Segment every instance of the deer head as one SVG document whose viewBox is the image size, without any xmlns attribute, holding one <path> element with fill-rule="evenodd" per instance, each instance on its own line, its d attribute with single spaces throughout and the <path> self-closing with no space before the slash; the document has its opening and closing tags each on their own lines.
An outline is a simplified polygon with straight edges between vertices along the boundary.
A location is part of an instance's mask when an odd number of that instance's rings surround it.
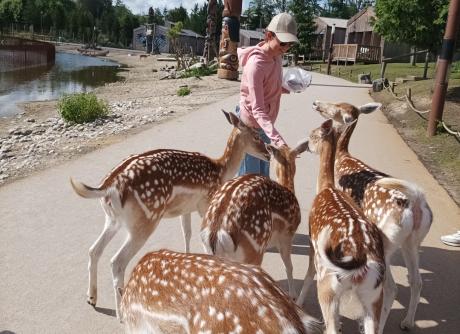
<svg viewBox="0 0 460 334">
<path fill-rule="evenodd" d="M 318 154 L 321 153 L 322 148 L 322 144 L 327 137 L 332 134 L 333 128 L 333 122 L 330 118 L 321 124 L 321 126 L 311 131 L 310 135 L 306 142 L 307 148 L 309 152 Z"/>
<path fill-rule="evenodd" d="M 245 151 L 250 154 L 262 160 L 266 161 L 270 161 L 270 154 L 265 146 L 265 144 L 256 130 L 245 125 L 235 114 L 227 112 L 224 110 L 222 110 L 229 123 L 234 126 L 236 131 L 235 135 L 239 135 L 239 139 L 238 143 L 243 143 L 246 147 Z"/>
<path fill-rule="evenodd" d="M 327 119 L 332 119 L 335 123 L 335 125 L 349 125 L 356 121 L 360 114 L 368 114 L 374 112 L 383 106 L 379 103 L 370 103 L 362 105 L 363 106 L 356 107 L 348 103 L 334 103 L 318 101 L 314 101 L 313 104 L 313 110 L 317 112 L 322 116 Z"/>
<path fill-rule="evenodd" d="M 270 152 L 274 159 L 274 168 L 276 175 L 277 182 L 282 185 L 286 187 L 294 193 L 294 177 L 296 172 L 296 168 L 295 159 L 302 153 L 308 149 L 308 143 L 306 139 L 297 145 L 294 149 L 290 149 L 288 146 L 284 145 L 280 147 L 275 146 L 270 144 L 266 144 L 267 151 Z"/>
</svg>

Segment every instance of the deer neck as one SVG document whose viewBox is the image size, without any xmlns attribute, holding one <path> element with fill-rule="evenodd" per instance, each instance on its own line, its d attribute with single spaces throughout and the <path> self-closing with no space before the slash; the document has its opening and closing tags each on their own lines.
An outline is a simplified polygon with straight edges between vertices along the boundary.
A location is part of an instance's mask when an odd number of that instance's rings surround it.
<svg viewBox="0 0 460 334">
<path fill-rule="evenodd" d="M 345 128 L 340 134 L 337 143 L 337 157 L 340 157 L 345 155 L 349 155 L 349 149 L 348 151 L 350 139 L 356 126 L 357 122 L 357 121 L 352 124 L 346 127 Z"/>
<path fill-rule="evenodd" d="M 318 193 L 327 188 L 334 187 L 334 165 L 336 146 L 336 135 L 334 131 L 332 131 L 331 134 L 326 137 L 323 142 L 320 154 L 320 164 L 318 180 Z"/>
<path fill-rule="evenodd" d="M 288 189 L 294 194 L 295 194 L 294 185 L 294 176 L 293 174 L 289 172 L 287 168 L 283 166 L 278 166 L 277 169 L 277 183 L 284 187 Z"/>
<path fill-rule="evenodd" d="M 232 132 L 229 138 L 223 155 L 217 161 L 221 169 L 220 177 L 222 183 L 227 181 L 234 177 L 237 172 L 243 158 L 245 154 L 244 145 L 239 139 L 239 130 L 235 128 Z"/>
</svg>

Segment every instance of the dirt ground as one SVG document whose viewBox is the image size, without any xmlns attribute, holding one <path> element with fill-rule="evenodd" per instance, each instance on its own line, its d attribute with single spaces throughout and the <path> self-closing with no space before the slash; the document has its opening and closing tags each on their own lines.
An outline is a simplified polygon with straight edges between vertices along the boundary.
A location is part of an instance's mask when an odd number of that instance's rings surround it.
<svg viewBox="0 0 460 334">
<path fill-rule="evenodd" d="M 163 79 L 168 73 L 164 68 L 176 65 L 175 61 L 160 61 L 158 58 L 166 55 L 142 57 L 138 56 L 144 52 L 118 49 L 110 49 L 108 56 L 103 58 L 118 62 L 122 67 L 119 74 L 122 80 L 99 87 L 94 90 L 98 97 L 108 102 L 111 110 L 121 121 L 122 130 L 109 132 L 101 127 L 103 134 L 93 138 L 71 138 L 67 141 L 62 135 L 59 141 L 54 141 L 57 147 L 53 147 L 53 155 L 48 157 L 32 157 L 19 153 L 25 151 L 30 142 L 18 142 L 9 146 L 9 160 L 1 161 L 3 176 L 0 185 L 28 175 L 37 170 L 43 169 L 108 144 L 120 141 L 128 135 L 151 127 L 158 123 L 184 114 L 199 109 L 202 105 L 214 102 L 229 96 L 237 94 L 239 90 L 239 82 L 218 79 L 216 75 L 197 78 Z M 12 130 L 38 124 L 49 126 L 50 120 L 59 118 L 57 110 L 57 101 L 24 102 L 20 107 L 24 111 L 19 114 L 8 118 L 0 118 L 0 140 L 6 140 L 12 138 Z M 56 51 L 76 53 L 76 45 L 58 45 Z M 177 95 L 177 90 L 185 85 L 191 90 L 190 95 L 181 97 Z M 26 158 L 35 160 L 37 166 L 23 163 Z"/>
<path fill-rule="evenodd" d="M 428 113 L 420 115 L 409 108 L 405 102 L 396 100 L 387 90 L 382 92 L 371 94 L 376 101 L 384 103 L 384 113 L 402 137 L 416 154 L 427 169 L 446 190 L 456 203 L 460 206 L 460 138 L 448 133 L 440 126 L 437 136 L 427 137 Z M 409 82 L 398 86 L 394 89 L 398 96 L 403 96 L 407 88 L 412 86 L 417 93 L 412 95 L 412 99 L 417 109 L 423 111 L 431 109 L 431 93 L 428 89 L 421 90 L 421 84 L 425 87 L 433 87 L 433 80 L 417 83 Z M 460 96 L 458 88 L 449 89 L 442 119 L 446 122 L 449 128 L 456 131 L 460 131 Z"/>
</svg>

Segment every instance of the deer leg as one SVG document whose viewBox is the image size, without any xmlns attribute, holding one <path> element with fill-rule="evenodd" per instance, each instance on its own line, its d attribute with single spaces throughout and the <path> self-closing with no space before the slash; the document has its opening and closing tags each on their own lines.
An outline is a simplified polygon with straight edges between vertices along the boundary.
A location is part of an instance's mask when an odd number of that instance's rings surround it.
<svg viewBox="0 0 460 334">
<path fill-rule="evenodd" d="M 181 223 L 182 229 L 185 245 L 185 253 L 189 253 L 190 251 L 191 228 L 191 213 L 186 213 L 188 214 L 181 215 L 180 220 L 181 218 Z"/>
<path fill-rule="evenodd" d="M 297 300 L 297 305 L 302 306 L 305 300 L 307 293 L 308 290 L 314 279 L 314 278 L 316 271 L 314 263 L 314 250 L 312 246 L 310 246 L 309 251 L 309 263 L 307 273 L 305 277 L 301 291 Z"/>
<path fill-rule="evenodd" d="M 341 332 L 339 314 L 339 304 L 341 293 L 341 288 L 338 282 L 333 282 L 333 277 L 329 275 L 328 277 L 327 275 L 323 278 L 318 280 L 317 284 L 318 290 L 318 298 L 321 309 L 325 323 L 326 328 L 325 333 L 328 334 L 336 334 Z"/>
<path fill-rule="evenodd" d="M 411 291 L 410 301 L 408 309 L 406 316 L 403 320 L 400 325 L 401 329 L 408 330 L 414 327 L 415 315 L 417 307 L 419 302 L 422 285 L 422 281 L 421 276 L 419 270 L 419 256 L 418 252 L 419 248 L 419 244 L 408 238 L 407 243 L 403 243 L 401 250 L 408 270 L 408 279 Z"/>
<path fill-rule="evenodd" d="M 386 322 L 392 306 L 397 292 L 397 287 L 392 275 L 392 274 L 389 262 L 386 267 L 384 284 L 383 289 L 383 306 L 381 315 L 380 320 L 379 328 L 383 331 Z"/>
<path fill-rule="evenodd" d="M 112 240 L 114 236 L 121 226 L 115 222 L 107 213 L 106 215 L 105 225 L 102 232 L 94 243 L 89 250 L 89 260 L 88 264 L 89 278 L 89 282 L 87 296 L 87 301 L 89 305 L 95 306 L 97 301 L 97 267 L 99 259 L 108 243 Z"/>
<path fill-rule="evenodd" d="M 367 290 L 363 293 L 362 291 L 358 292 L 358 297 L 360 300 L 363 307 L 364 311 L 363 325 L 365 334 L 378 334 L 382 333 L 383 329 L 379 325 L 382 311 L 382 307 L 384 300 L 384 291 L 381 285 L 372 291 Z"/>
<path fill-rule="evenodd" d="M 288 288 L 289 294 L 291 298 L 295 298 L 295 292 L 293 284 L 293 268 L 291 256 L 292 250 L 292 236 L 281 237 L 281 239 L 279 242 L 278 248 L 283 262 L 285 267 L 286 272 L 288 281 Z"/>
<path fill-rule="evenodd" d="M 126 267 L 129 262 L 145 243 L 151 233 L 147 233 L 141 230 L 136 233 L 129 234 L 123 245 L 111 260 L 113 283 L 115 292 L 116 306 L 116 314 L 118 319 L 121 320 L 120 315 L 119 308 L 123 292 L 124 284 L 124 278 Z"/>
</svg>

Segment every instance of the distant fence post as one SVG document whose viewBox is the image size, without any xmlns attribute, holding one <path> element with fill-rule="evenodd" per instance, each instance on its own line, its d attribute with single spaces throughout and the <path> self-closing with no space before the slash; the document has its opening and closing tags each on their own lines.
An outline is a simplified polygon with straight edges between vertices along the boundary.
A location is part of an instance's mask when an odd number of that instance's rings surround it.
<svg viewBox="0 0 460 334">
<path fill-rule="evenodd" d="M 425 63 L 424 68 L 423 79 L 427 79 L 428 65 L 429 61 L 429 57 L 430 53 L 428 49 L 425 55 Z"/>
<path fill-rule="evenodd" d="M 387 64 L 388 63 L 384 60 L 382 60 L 381 71 L 380 76 L 383 80 L 384 77 Z"/>
</svg>

